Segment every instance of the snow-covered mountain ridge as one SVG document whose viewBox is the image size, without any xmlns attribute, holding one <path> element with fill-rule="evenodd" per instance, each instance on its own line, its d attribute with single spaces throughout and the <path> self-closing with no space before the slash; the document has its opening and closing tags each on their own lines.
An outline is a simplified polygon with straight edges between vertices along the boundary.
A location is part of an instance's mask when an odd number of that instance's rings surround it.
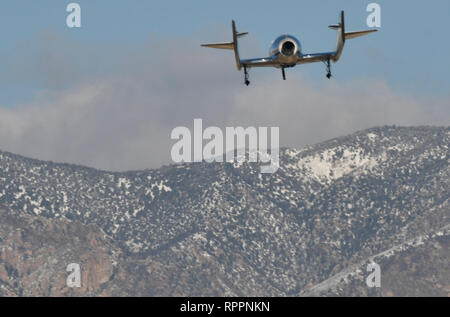
<svg viewBox="0 0 450 317">
<path fill-rule="evenodd" d="M 129 282 L 113 278 L 105 282 L 114 290 L 141 295 L 299 295 L 353 266 L 387 250 L 423 235 L 435 234 L 449 224 L 450 170 L 450 127 L 381 127 L 367 130 L 300 149 L 283 148 L 280 152 L 280 169 L 274 174 L 260 174 L 259 164 L 198 163 L 167 166 L 159 169 L 127 172 L 108 172 L 73 165 L 39 161 L 0 151 L 0 203 L 14 216 L 74 222 L 94 226 L 114 242 L 116 269 L 129 277 Z M 139 278 L 130 278 L 131 273 L 139 272 Z M 121 260 L 116 259 L 118 250 L 123 253 Z"/>
</svg>

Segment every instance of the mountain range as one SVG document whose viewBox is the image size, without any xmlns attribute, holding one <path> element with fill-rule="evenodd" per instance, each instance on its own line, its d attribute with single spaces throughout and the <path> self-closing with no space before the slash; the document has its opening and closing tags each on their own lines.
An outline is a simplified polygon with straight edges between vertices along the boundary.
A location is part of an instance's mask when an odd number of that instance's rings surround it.
<svg viewBox="0 0 450 317">
<path fill-rule="evenodd" d="M 385 126 L 370 129 L 298 149 L 280 148 L 280 168 L 275 174 L 261 174 L 258 163 L 189 163 L 162 167 L 158 169 L 124 172 L 110 172 L 75 165 L 36 160 L 0 151 L 0 295 L 9 296 L 450 296 L 450 149 L 450 127 L 407 127 Z M 79 263 L 81 267 L 81 288 L 69 288 L 66 284 L 68 263 Z M 374 262 L 381 267 L 381 288 L 366 285 L 367 264 Z"/>
</svg>

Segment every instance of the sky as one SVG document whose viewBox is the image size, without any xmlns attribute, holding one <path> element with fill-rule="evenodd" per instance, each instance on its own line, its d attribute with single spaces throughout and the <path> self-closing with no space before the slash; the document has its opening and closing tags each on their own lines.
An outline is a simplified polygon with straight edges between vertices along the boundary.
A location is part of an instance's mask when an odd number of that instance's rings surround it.
<svg viewBox="0 0 450 317">
<path fill-rule="evenodd" d="M 74 1 L 52 0 L 10 0 L 2 2 L 0 25 L 2 32 L 0 43 L 0 149 L 40 159 L 80 164 L 103 169 L 118 170 L 153 168 L 170 163 L 170 131 L 178 125 L 192 126 L 194 118 L 202 118 L 205 125 L 230 126 L 279 126 L 281 146 L 300 147 L 375 126 L 390 124 L 405 125 L 435 125 L 448 126 L 450 122 L 450 82 L 448 78 L 450 47 L 447 31 L 450 2 L 445 0 L 425 1 L 363 1 L 359 0 L 323 1 L 284 1 L 274 6 L 274 1 L 210 1 L 82 0 Z M 327 81 L 323 64 L 306 65 L 287 70 L 287 82 L 282 81 L 279 69 L 251 69 L 251 86 L 243 87 L 243 74 L 236 71 L 232 52 L 200 48 L 199 43 L 231 40 L 231 19 L 236 20 L 239 31 L 247 31 L 251 34 L 240 41 L 241 58 L 266 57 L 271 40 L 281 34 L 290 33 L 301 41 L 304 52 L 330 51 L 335 45 L 335 32 L 326 27 L 337 22 L 340 10 L 345 10 L 347 30 L 366 29 L 367 4 L 375 2 L 381 5 L 381 27 L 377 33 L 348 41 L 340 61 L 333 65 L 333 79 Z M 67 28 L 66 23 L 66 5 L 76 1 L 81 7 L 81 28 Z"/>
</svg>

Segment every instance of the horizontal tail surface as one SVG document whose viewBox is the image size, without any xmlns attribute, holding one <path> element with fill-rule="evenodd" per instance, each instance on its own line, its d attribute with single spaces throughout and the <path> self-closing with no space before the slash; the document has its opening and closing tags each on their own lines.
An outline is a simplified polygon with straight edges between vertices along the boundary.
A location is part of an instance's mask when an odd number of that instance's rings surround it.
<svg viewBox="0 0 450 317">
<path fill-rule="evenodd" d="M 215 43 L 203 44 L 200 46 L 218 49 L 222 49 L 233 50 L 235 54 L 236 64 L 238 70 L 242 69 L 241 68 L 240 58 L 239 54 L 238 45 L 238 38 L 240 38 L 248 34 L 247 32 L 243 32 L 241 33 L 237 32 L 235 22 L 233 19 L 232 24 L 233 42 Z"/>
</svg>

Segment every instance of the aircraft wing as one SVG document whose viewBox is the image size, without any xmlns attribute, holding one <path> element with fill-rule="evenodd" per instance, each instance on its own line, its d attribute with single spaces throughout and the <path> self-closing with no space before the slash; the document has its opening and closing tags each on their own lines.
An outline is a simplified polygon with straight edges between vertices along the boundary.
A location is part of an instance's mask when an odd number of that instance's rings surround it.
<svg viewBox="0 0 450 317">
<path fill-rule="evenodd" d="M 301 55 L 296 63 L 297 65 L 302 64 L 312 63 L 319 62 L 323 61 L 324 62 L 331 60 L 335 57 L 337 52 L 324 52 L 326 53 L 321 53 L 305 54 Z"/>
<path fill-rule="evenodd" d="M 257 67 L 268 67 L 273 66 L 277 64 L 276 58 L 272 57 L 268 57 L 264 58 L 260 58 L 250 59 L 240 60 L 240 64 L 248 68 Z"/>
</svg>

